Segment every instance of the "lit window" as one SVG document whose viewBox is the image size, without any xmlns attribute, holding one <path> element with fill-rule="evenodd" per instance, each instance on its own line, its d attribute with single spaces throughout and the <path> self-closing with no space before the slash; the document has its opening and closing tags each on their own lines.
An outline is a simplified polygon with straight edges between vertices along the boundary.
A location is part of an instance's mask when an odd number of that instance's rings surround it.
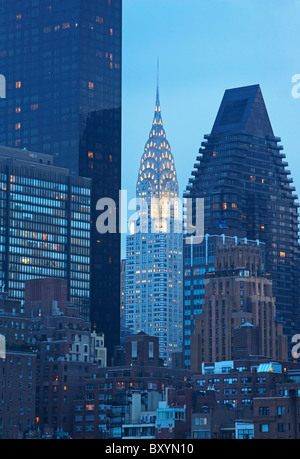
<svg viewBox="0 0 300 459">
<path fill-rule="evenodd" d="M 22 85 L 22 82 L 21 81 L 17 81 L 15 85 L 16 89 L 20 89 Z"/>
<path fill-rule="evenodd" d="M 286 252 L 280 252 L 280 257 L 283 258 L 284 258 L 286 254 L 284 253 Z"/>
<path fill-rule="evenodd" d="M 89 82 L 88 85 L 89 89 L 92 90 L 94 89 L 94 83 L 93 82 Z"/>
<path fill-rule="evenodd" d="M 37 104 L 32 104 L 31 106 L 31 110 L 34 111 L 36 111 L 39 107 L 39 105 Z"/>
<path fill-rule="evenodd" d="M 16 107 L 15 110 L 16 113 L 20 113 L 21 111 L 21 107 Z"/>
<path fill-rule="evenodd" d="M 28 258 L 22 258 L 22 263 L 25 264 L 30 264 L 30 259 Z"/>
<path fill-rule="evenodd" d="M 15 126 L 15 130 L 20 130 L 21 128 L 21 123 L 16 123 Z"/>
<path fill-rule="evenodd" d="M 88 158 L 94 158 L 94 153 L 90 151 L 88 153 Z"/>
<path fill-rule="evenodd" d="M 255 176 L 252 176 L 251 174 L 250 179 L 251 181 L 255 181 Z"/>
</svg>

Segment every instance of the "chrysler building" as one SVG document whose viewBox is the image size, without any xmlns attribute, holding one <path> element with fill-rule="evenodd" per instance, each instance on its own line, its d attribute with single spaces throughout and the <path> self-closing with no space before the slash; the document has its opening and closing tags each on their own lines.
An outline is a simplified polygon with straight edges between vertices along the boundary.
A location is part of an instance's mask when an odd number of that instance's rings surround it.
<svg viewBox="0 0 300 459">
<path fill-rule="evenodd" d="M 157 86 L 156 103 L 152 127 L 141 158 L 136 188 L 137 218 L 129 223 L 130 233 L 127 237 L 126 244 L 126 327 L 136 333 L 144 332 L 150 335 L 159 337 L 160 356 L 167 367 L 172 365 L 172 353 L 182 351 L 182 338 L 183 316 L 182 304 L 183 294 L 182 288 L 183 256 L 182 212 L 180 204 L 178 183 L 174 160 L 169 143 L 166 137 L 162 119 L 158 84 Z"/>
</svg>

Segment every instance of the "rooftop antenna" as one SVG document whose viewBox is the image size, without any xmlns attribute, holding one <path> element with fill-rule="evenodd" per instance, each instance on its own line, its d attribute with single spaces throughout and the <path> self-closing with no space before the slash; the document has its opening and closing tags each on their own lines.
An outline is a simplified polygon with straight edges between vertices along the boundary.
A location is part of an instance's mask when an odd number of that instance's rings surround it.
<svg viewBox="0 0 300 459">
<path fill-rule="evenodd" d="M 160 105 L 159 96 L 159 57 L 157 57 L 157 85 L 156 102 L 157 102 L 156 105 L 158 106 Z"/>
</svg>

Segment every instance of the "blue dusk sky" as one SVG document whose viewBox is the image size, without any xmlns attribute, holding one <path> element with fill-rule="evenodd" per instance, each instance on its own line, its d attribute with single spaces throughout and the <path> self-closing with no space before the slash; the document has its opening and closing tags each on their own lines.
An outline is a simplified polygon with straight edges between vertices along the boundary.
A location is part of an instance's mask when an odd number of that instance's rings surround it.
<svg viewBox="0 0 300 459">
<path fill-rule="evenodd" d="M 122 189 L 128 190 L 128 200 L 134 198 L 139 164 L 152 123 L 155 103 L 157 57 L 159 61 L 160 98 L 164 127 L 175 160 L 181 196 L 188 182 L 204 134 L 209 134 L 211 130 L 225 90 L 236 87 L 260 84 L 275 136 L 280 136 L 298 194 L 300 191 L 300 99 L 292 97 L 292 76 L 300 73 L 300 0 L 123 0 L 123 158 Z"/>
</svg>

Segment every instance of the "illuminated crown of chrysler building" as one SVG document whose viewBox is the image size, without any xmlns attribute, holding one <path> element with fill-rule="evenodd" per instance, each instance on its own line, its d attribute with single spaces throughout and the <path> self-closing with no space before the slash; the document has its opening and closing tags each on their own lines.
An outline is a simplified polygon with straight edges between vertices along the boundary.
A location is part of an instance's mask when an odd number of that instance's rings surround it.
<svg viewBox="0 0 300 459">
<path fill-rule="evenodd" d="M 134 225 L 130 226 L 130 233 L 127 237 L 126 244 L 126 327 L 137 333 L 144 332 L 150 335 L 159 337 L 160 356 L 164 361 L 164 365 L 171 365 L 173 353 L 181 351 L 182 345 L 182 248 L 183 244 L 182 221 L 180 217 L 179 197 L 179 189 L 174 159 L 165 132 L 162 119 L 159 92 L 159 84 L 157 83 L 156 101 L 153 121 L 149 136 L 141 159 L 137 182 L 136 193 L 139 211 L 139 219 Z"/>
<path fill-rule="evenodd" d="M 145 232 L 149 230 L 153 232 L 181 232 L 181 222 L 178 195 L 179 190 L 174 159 L 171 150 L 170 145 L 167 139 L 163 124 L 161 110 L 159 92 L 159 82 L 157 81 L 156 101 L 153 121 L 148 140 L 147 140 L 141 160 L 138 176 L 136 191 L 137 198 L 143 200 L 148 209 L 148 218 L 141 219 L 138 231 Z"/>
</svg>

